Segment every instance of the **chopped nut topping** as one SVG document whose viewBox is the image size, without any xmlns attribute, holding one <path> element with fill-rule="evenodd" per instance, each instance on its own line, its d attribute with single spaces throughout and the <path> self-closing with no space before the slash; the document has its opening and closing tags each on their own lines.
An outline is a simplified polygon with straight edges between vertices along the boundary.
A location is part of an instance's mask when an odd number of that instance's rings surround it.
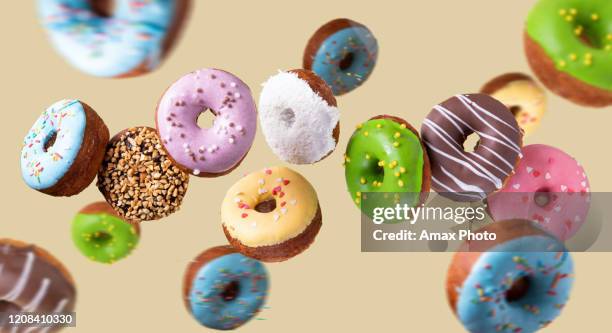
<svg viewBox="0 0 612 333">
<path fill-rule="evenodd" d="M 111 141 L 98 174 L 97 186 L 120 216 L 132 221 L 142 221 L 159 219 L 177 211 L 187 190 L 189 176 L 173 164 L 161 147 L 160 140 L 155 130 L 145 127 L 127 128 L 119 137 Z"/>
</svg>

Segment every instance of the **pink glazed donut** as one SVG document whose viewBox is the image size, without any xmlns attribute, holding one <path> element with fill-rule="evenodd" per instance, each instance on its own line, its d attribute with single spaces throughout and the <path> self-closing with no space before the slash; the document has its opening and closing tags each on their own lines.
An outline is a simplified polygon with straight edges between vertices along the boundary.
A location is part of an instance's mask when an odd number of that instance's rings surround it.
<svg viewBox="0 0 612 333">
<path fill-rule="evenodd" d="M 492 217 L 496 221 L 515 219 L 524 219 L 535 221 L 546 230 L 563 241 L 572 237 L 580 228 L 585 221 L 590 205 L 590 197 L 589 182 L 584 170 L 576 160 L 561 150 L 550 146 L 538 144 L 523 146 L 523 157 L 516 168 L 515 173 L 508 181 L 504 188 L 487 199 L 489 211 Z"/>
<path fill-rule="evenodd" d="M 201 69 L 183 76 L 169 87 L 162 97 L 158 105 L 156 115 L 156 125 L 164 148 L 173 161 L 182 168 L 196 176 L 207 177 L 221 176 L 230 172 L 239 165 L 250 149 L 255 136 L 257 115 L 255 103 L 248 86 L 233 74 L 218 69 Z M 211 128 L 200 128 L 197 122 L 199 115 L 209 110 L 216 116 Z"/>
</svg>

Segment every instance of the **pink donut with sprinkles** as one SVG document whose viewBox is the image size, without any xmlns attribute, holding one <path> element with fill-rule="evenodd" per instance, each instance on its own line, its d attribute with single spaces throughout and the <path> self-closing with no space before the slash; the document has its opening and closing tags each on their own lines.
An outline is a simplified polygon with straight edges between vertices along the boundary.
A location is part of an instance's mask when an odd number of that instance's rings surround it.
<svg viewBox="0 0 612 333">
<path fill-rule="evenodd" d="M 536 222 L 546 230 L 564 242 L 576 234 L 586 219 L 590 205 L 590 193 L 589 182 L 583 167 L 573 158 L 559 149 L 550 146 L 538 144 L 523 146 L 523 156 L 515 171 L 502 190 L 490 196 L 487 200 L 490 214 L 494 220 L 499 221 L 513 219 L 526 219 Z"/>
<path fill-rule="evenodd" d="M 226 174 L 236 168 L 250 150 L 255 136 L 257 115 L 255 103 L 249 87 L 237 77 L 225 71 L 216 69 L 200 69 L 182 77 L 168 88 L 159 102 L 156 113 L 156 126 L 164 148 L 173 161 L 179 166 L 194 175 L 202 177 L 214 177 Z M 197 121 L 200 114 L 209 110 L 215 117 L 211 128 L 199 128 Z"/>
</svg>

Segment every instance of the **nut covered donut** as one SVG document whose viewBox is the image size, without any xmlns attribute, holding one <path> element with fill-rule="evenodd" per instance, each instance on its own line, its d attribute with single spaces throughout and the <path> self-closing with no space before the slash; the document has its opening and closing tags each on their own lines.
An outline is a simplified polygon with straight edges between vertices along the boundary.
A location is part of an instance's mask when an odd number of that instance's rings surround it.
<svg viewBox="0 0 612 333">
<path fill-rule="evenodd" d="M 594 107 L 603 107 L 612 105 L 612 49 L 612 2 L 608 0 L 539 0 L 528 15 L 524 36 L 525 53 L 532 70 L 551 91 L 578 104 Z"/>
<path fill-rule="evenodd" d="M 358 125 L 356 130 L 351 137 L 347 146 L 344 165 L 345 169 L 345 177 L 348 189 L 353 200 L 359 207 L 362 202 L 362 194 L 368 192 L 382 192 L 415 193 L 420 195 L 414 197 L 413 206 L 425 200 L 430 188 L 430 166 L 427 154 L 417 131 L 404 120 L 394 116 L 382 115 L 373 118 L 364 123 Z"/>
<path fill-rule="evenodd" d="M 30 245 L 19 241 L 7 239 L 0 239 L 0 312 L 7 313 L 26 313 L 30 312 L 43 313 L 62 313 L 74 311 L 76 299 L 76 291 L 72 277 L 62 264 L 48 252 L 34 245 Z M 11 329 L 0 327 L 0 332 L 22 333 L 29 332 L 54 332 L 60 330 L 60 327 L 51 327 L 41 328 L 38 324 L 37 327 L 20 327 L 16 326 Z"/>
<path fill-rule="evenodd" d="M 189 180 L 189 175 L 174 165 L 162 148 L 159 138 L 155 130 L 148 127 L 132 127 L 118 133 L 111 139 L 98 174 L 97 186 L 107 201 L 120 217 L 132 222 L 148 221 L 162 218 L 176 212 L 179 208 L 186 193 Z"/>
<path fill-rule="evenodd" d="M 434 107 L 423 123 L 421 131 L 431 162 L 433 187 L 436 192 L 451 199 L 459 201 L 477 201 L 485 198 L 488 194 L 500 190 L 512 172 L 521 155 L 522 133 L 512 113 L 500 102 L 485 94 L 457 95 Z M 467 137 L 474 133 L 478 134 L 480 141 L 472 153 L 464 149 L 463 144 Z"/>
<path fill-rule="evenodd" d="M 223 330 L 235 329 L 245 324 L 259 313 L 266 300 L 269 287 L 269 280 L 267 270 L 261 262 L 244 256 L 230 246 L 217 246 L 204 251 L 190 263 L 184 275 L 183 292 L 185 304 L 192 315 L 200 324 L 209 328 Z"/>
<path fill-rule="evenodd" d="M 126 77 L 144 74 L 156 68 L 174 43 L 181 28 L 191 0 L 38 0 L 39 16 L 54 47 L 71 65 L 88 74 L 101 77 Z"/>
<path fill-rule="evenodd" d="M 297 164 L 311 164 L 319 161 L 331 154 L 336 147 L 339 136 L 340 129 L 339 121 L 340 115 L 334 95 L 326 83 L 313 72 L 301 69 L 281 72 L 273 76 L 264 84 L 260 97 L 259 105 L 260 109 L 259 117 L 262 131 L 268 144 L 276 155 L 284 161 Z"/>
<path fill-rule="evenodd" d="M 300 174 L 286 167 L 274 167 L 251 173 L 240 180 L 229 189 L 222 203 L 221 214 L 223 229 L 228 240 L 238 251 L 247 256 L 267 262 L 273 262 L 286 260 L 306 250 L 314 240 L 322 224 L 322 217 L 317 195 L 311 184 Z"/>
<path fill-rule="evenodd" d="M 562 241 L 569 239 L 577 232 L 586 220 L 590 205 L 590 195 L 589 182 L 583 167 L 573 158 L 559 149 L 546 145 L 536 144 L 523 147 L 523 157 L 517 166 L 515 174 L 511 176 L 505 187 L 500 191 L 487 198 L 489 212 L 494 220 L 523 219 L 535 222 Z"/>
<path fill-rule="evenodd" d="M 21 169 L 22 177 L 28 186 L 43 193 L 55 196 L 71 196 L 79 193 L 87 187 L 94 179 L 105 152 L 105 148 L 109 138 L 109 133 L 105 124 L 93 109 L 83 102 L 76 100 L 63 100 L 55 103 L 42 113 L 24 139 L 21 154 Z"/>
<path fill-rule="evenodd" d="M 550 324 L 561 312 L 569 298 L 574 278 L 573 263 L 570 254 L 559 240 L 525 220 L 509 220 L 491 224 L 475 232 L 495 234 L 497 240 L 475 241 L 467 242 L 461 250 L 455 254 L 447 275 L 447 295 L 451 308 L 468 332 L 476 333 L 493 332 L 510 332 L 533 333 Z"/>
<path fill-rule="evenodd" d="M 157 128 L 164 148 L 173 161 L 193 175 L 204 177 L 218 176 L 229 173 L 239 164 L 249 151 L 255 137 L 257 117 L 255 104 L 248 86 L 237 77 L 225 71 L 214 69 L 201 69 L 184 76 L 169 87 L 162 97 L 157 107 L 156 120 Z M 216 116 L 212 128 L 200 128 L 197 123 L 198 115 L 209 110 Z"/>
</svg>

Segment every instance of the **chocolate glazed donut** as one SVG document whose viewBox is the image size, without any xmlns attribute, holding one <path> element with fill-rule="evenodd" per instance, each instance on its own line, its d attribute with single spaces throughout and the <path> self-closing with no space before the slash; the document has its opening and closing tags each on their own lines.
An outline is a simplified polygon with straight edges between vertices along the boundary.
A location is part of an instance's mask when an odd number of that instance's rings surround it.
<svg viewBox="0 0 612 333">
<path fill-rule="evenodd" d="M 14 240 L 0 239 L 0 312 L 42 312 L 46 313 L 63 312 L 70 312 L 74 309 L 76 297 L 76 290 L 71 276 L 62 264 L 47 252 L 41 248 Z M 31 330 L 26 328 L 11 330 L 5 327 L 0 327 L 0 332 L 28 332 Z M 40 330 L 41 332 L 49 330 L 51 332 L 59 330 L 59 326 Z"/>
<path fill-rule="evenodd" d="M 434 190 L 444 196 L 457 201 L 478 201 L 484 199 L 488 194 L 501 189 L 521 157 L 522 133 L 512 113 L 500 102 L 486 94 L 466 94 L 453 97 L 434 107 L 423 123 L 421 131 L 430 159 L 432 171 L 432 186 Z M 473 152 L 464 151 L 463 144 L 467 137 L 475 132 L 481 138 Z"/>
</svg>

